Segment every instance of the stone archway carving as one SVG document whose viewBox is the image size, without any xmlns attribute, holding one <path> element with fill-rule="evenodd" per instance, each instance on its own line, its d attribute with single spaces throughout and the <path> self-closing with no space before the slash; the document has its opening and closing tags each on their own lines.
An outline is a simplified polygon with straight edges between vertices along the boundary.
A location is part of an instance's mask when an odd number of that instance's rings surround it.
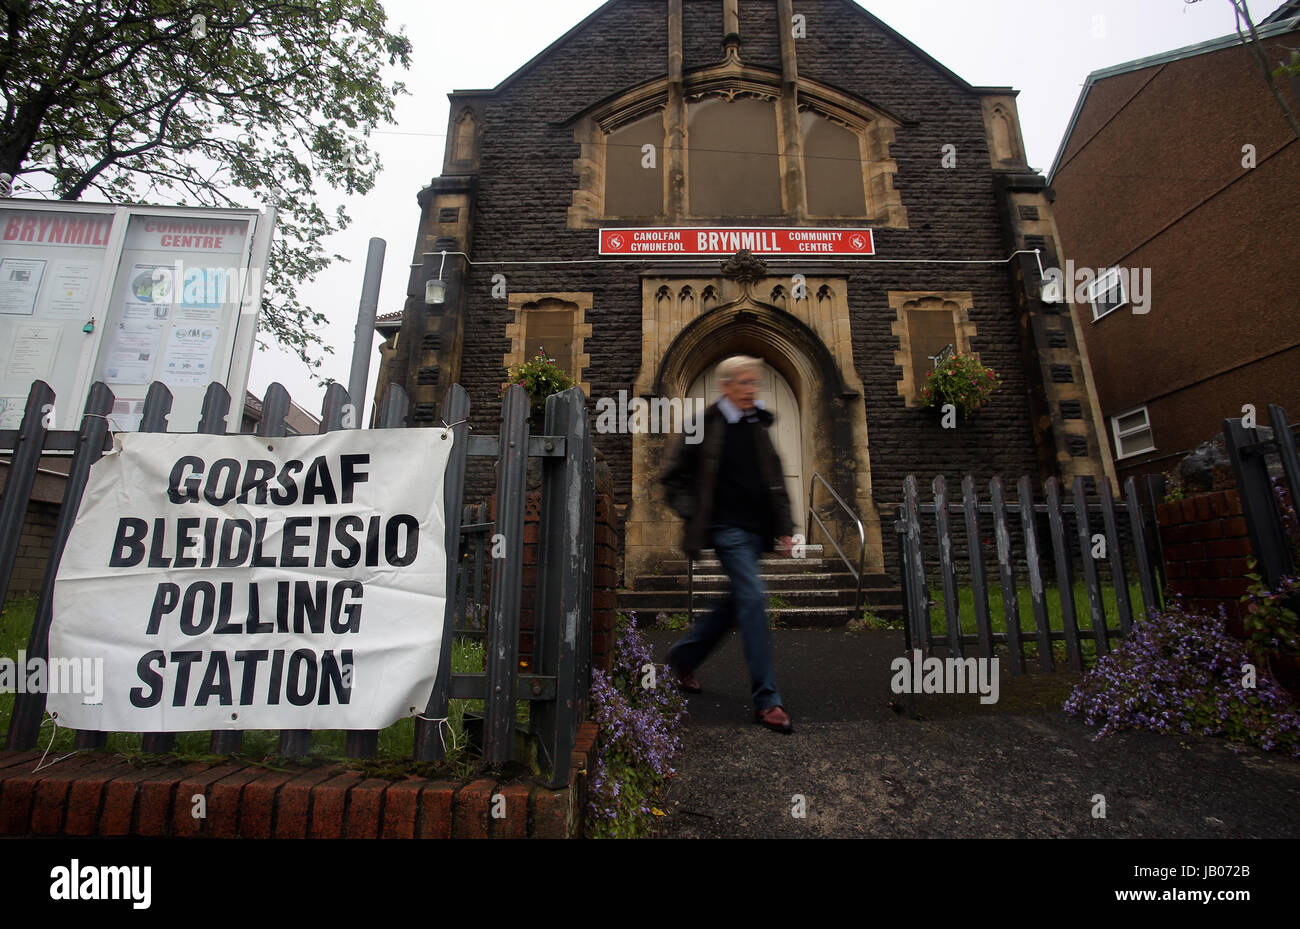
<svg viewBox="0 0 1300 929">
<path fill-rule="evenodd" d="M 872 500 L 868 435 L 862 384 L 854 368 L 846 283 L 843 278 L 808 278 L 804 295 L 787 298 L 788 311 L 762 299 L 789 283 L 789 277 L 770 275 L 760 265 L 726 277 L 670 277 L 649 272 L 643 278 L 643 357 L 633 396 L 670 398 L 685 396 L 695 378 L 722 358 L 741 353 L 763 358 L 787 381 L 798 400 L 804 435 L 803 457 L 806 480 L 818 471 L 857 509 L 867 532 L 867 572 L 884 570 L 880 521 Z M 658 478 L 678 436 L 633 434 L 632 499 L 625 526 L 625 575 L 629 580 L 652 571 L 657 560 L 679 557 L 680 522 L 664 504 Z M 718 297 L 718 305 L 706 310 L 694 299 L 685 304 L 679 296 L 688 289 L 693 296 L 711 289 Z M 857 551 L 857 529 L 839 526 L 835 533 L 846 553 Z"/>
</svg>

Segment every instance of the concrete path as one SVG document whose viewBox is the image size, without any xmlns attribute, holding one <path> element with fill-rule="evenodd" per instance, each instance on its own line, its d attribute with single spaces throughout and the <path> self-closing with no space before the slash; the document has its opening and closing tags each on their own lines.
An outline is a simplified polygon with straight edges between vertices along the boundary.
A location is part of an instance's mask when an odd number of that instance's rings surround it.
<svg viewBox="0 0 1300 929">
<path fill-rule="evenodd" d="M 1002 672 L 998 704 L 980 705 L 975 695 L 917 696 L 909 714 L 892 711 L 889 662 L 902 653 L 902 632 L 847 633 L 841 630 L 780 630 L 773 635 L 777 680 L 795 727 L 794 735 L 781 735 L 754 724 L 740 643 L 734 632 L 697 672 L 705 692 L 687 697 L 690 710 L 678 776 L 670 783 L 662 826 L 664 837 L 1070 837 L 1231 838 L 1300 836 L 1300 762 L 1252 749 L 1234 751 L 1222 739 L 1179 739 L 1148 732 L 1125 732 L 1094 743 L 1094 730 L 1059 709 L 1079 675 L 1063 672 L 1014 678 Z M 649 631 L 659 662 L 680 633 Z M 1098 793 L 1105 798 L 1105 819 L 1093 817 Z M 803 798 L 807 816 L 796 818 L 797 795 Z"/>
</svg>

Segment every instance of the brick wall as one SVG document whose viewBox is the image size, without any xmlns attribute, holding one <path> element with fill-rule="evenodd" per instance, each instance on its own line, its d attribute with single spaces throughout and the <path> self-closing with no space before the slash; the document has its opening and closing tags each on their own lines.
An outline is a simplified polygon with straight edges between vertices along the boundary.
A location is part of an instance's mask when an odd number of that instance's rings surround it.
<svg viewBox="0 0 1300 929">
<path fill-rule="evenodd" d="M 620 528 L 616 510 L 608 494 L 597 494 L 595 502 L 595 551 L 593 585 L 591 661 L 593 668 L 609 669 L 612 664 L 616 625 L 617 551 Z M 539 544 L 541 491 L 526 494 L 520 616 L 519 659 L 531 667 L 534 655 L 535 607 Z"/>
<path fill-rule="evenodd" d="M 538 784 L 487 775 L 468 782 L 412 777 L 402 780 L 376 779 L 338 765 L 317 765 L 279 772 L 240 761 L 139 766 L 100 752 L 83 753 L 35 771 L 40 752 L 0 752 L 0 835 L 120 836 L 242 838 L 562 838 L 582 835 L 588 764 L 594 759 L 595 723 L 582 725 L 571 759 L 571 779 L 568 787 L 554 791 Z M 194 818 L 195 796 L 204 797 L 206 817 Z M 504 796 L 504 818 L 493 818 L 494 798 Z"/>
<path fill-rule="evenodd" d="M 60 506 L 56 503 L 30 500 L 23 525 L 8 594 L 8 598 L 33 596 L 39 592 L 50 553 Z"/>
<path fill-rule="evenodd" d="M 1193 610 L 1215 612 L 1222 605 L 1230 618 L 1240 617 L 1242 610 L 1240 599 L 1251 582 L 1245 577 L 1248 569 L 1246 560 L 1252 550 L 1239 498 L 1235 490 L 1220 490 L 1159 504 L 1157 510 L 1166 571 L 1171 593 L 1182 596 L 1186 605 Z"/>
</svg>

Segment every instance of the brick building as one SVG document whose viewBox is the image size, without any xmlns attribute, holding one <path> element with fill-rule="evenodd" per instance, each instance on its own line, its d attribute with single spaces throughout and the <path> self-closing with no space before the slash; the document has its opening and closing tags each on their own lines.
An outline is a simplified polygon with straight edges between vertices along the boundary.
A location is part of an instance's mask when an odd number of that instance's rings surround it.
<svg viewBox="0 0 1300 929">
<path fill-rule="evenodd" d="M 1120 477 L 1171 470 L 1195 446 L 1215 436 L 1224 418 L 1242 416 L 1245 404 L 1255 405 L 1259 422 L 1267 423 L 1266 404 L 1280 403 L 1294 421 L 1300 412 L 1300 324 L 1295 295 L 1300 238 L 1300 144 L 1251 52 L 1235 34 L 1092 73 L 1086 82 L 1050 175 L 1065 259 L 1077 268 L 1114 269 L 1122 283 L 1089 302 L 1077 271 L 1073 307 L 1093 362 L 1096 386 Z M 1265 57 L 1272 69 L 1300 45 L 1300 3 L 1290 0 L 1258 25 Z M 1281 96 L 1300 119 L 1300 77 L 1278 81 Z"/>
<path fill-rule="evenodd" d="M 770 371 L 763 392 L 802 529 L 810 481 L 817 472 L 860 513 L 867 527 L 869 571 L 893 563 L 892 510 L 906 475 L 1100 476 L 1107 473 L 1097 408 L 1071 316 L 1038 301 L 1038 266 L 1032 253 L 1004 262 L 1017 248 L 1054 248 L 1056 233 L 1045 181 L 1026 164 L 1013 89 L 972 86 L 858 5 L 837 0 L 611 0 L 492 90 L 454 91 L 442 174 L 419 194 L 419 230 L 407 301 L 400 317 L 385 316 L 380 385 L 397 382 L 411 392 L 413 423 L 430 424 L 447 384 L 461 382 L 471 393 L 474 421 L 495 422 L 504 368 L 546 346 L 592 397 L 714 397 L 711 369 L 723 357 L 741 352 L 765 358 Z M 653 257 L 597 262 L 600 227 L 869 227 L 879 261 L 774 258 L 754 261 Z M 669 436 L 597 434 L 624 524 L 625 573 L 630 580 L 676 549 L 680 525 L 665 507 L 655 480 Z M 951 430 L 916 402 L 933 357 L 946 346 L 976 353 L 1004 379 L 991 405 Z M 439 277 L 448 285 L 444 304 L 425 303 L 425 282 Z M 491 493 L 492 474 L 479 472 L 469 478 L 469 497 Z"/>
</svg>

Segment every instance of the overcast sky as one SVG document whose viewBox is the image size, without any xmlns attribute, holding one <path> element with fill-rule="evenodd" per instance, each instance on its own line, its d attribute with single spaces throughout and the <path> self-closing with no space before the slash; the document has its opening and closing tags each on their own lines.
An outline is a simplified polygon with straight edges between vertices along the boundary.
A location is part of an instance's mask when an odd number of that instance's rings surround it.
<svg viewBox="0 0 1300 929">
<path fill-rule="evenodd" d="M 412 93 L 399 99 L 395 124 L 370 139 L 384 166 L 375 186 L 366 197 L 344 198 L 322 190 L 327 212 L 342 201 L 354 222 L 325 246 L 354 260 L 334 266 L 301 291 L 306 301 L 326 313 L 331 321 L 323 335 L 335 348 L 320 372 L 347 384 L 367 243 L 373 235 L 387 240 L 387 249 L 379 313 L 402 310 L 419 214 L 414 196 L 440 172 L 445 141 L 449 90 L 494 87 L 601 5 L 597 0 L 475 0 L 470 4 L 443 0 L 383 0 L 393 29 L 403 25 L 414 46 L 412 69 L 399 75 Z M 883 0 L 859 4 L 973 85 L 1015 87 L 1030 165 L 1047 173 L 1087 75 L 1092 71 L 1233 33 L 1233 14 L 1229 0 L 1206 0 L 1190 5 L 1180 0 Z M 300 404 L 318 414 L 323 390 L 313 384 L 303 363 L 275 348 L 255 355 L 249 387 L 260 396 L 271 381 L 281 381 Z M 1282 0 L 1252 0 L 1250 10 L 1257 22 L 1277 8 Z M 373 351 L 370 372 L 371 403 L 379 358 Z M 743 4 L 776 0 L 739 0 Z"/>
</svg>

